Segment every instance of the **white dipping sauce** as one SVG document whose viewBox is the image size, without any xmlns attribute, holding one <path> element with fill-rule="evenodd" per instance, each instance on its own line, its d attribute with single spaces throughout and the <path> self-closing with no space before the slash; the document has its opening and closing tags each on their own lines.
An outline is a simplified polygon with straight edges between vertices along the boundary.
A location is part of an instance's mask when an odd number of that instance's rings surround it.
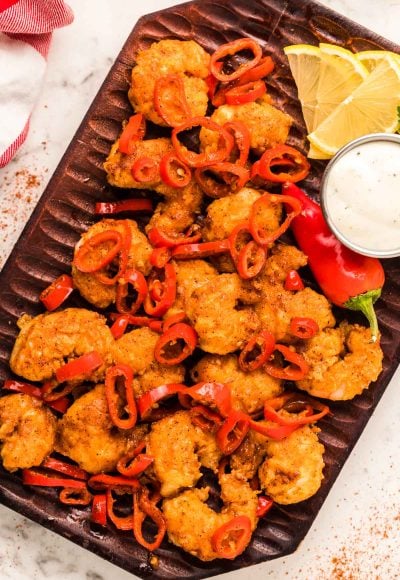
<svg viewBox="0 0 400 580">
<path fill-rule="evenodd" d="M 400 137 L 397 141 L 381 140 L 367 141 L 347 150 L 333 162 L 326 176 L 323 190 L 324 208 L 329 224 L 343 242 L 360 251 L 382 254 L 400 255 Z"/>
</svg>

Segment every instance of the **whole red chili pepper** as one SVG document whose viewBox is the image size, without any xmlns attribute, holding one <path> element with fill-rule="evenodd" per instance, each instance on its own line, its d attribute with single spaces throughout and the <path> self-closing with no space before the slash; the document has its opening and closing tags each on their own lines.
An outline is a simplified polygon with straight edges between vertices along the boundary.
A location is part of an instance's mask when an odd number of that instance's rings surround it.
<svg viewBox="0 0 400 580">
<path fill-rule="evenodd" d="M 378 259 L 361 255 L 344 246 L 334 235 L 329 228 L 319 205 L 308 197 L 302 190 L 292 183 L 286 183 L 283 187 L 284 194 L 294 197 L 302 203 L 302 212 L 292 220 L 291 227 L 300 249 L 308 256 L 308 264 L 316 280 L 327 298 L 335 305 L 362 312 L 367 318 L 370 324 L 372 340 L 376 341 L 378 333 L 378 324 L 373 305 L 380 296 L 385 277 L 383 267 Z"/>
</svg>

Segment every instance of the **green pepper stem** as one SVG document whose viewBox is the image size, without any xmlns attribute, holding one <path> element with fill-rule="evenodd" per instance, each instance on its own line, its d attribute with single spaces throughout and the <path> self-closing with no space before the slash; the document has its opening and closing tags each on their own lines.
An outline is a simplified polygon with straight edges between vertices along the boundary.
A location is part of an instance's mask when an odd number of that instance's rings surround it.
<svg viewBox="0 0 400 580">
<path fill-rule="evenodd" d="M 376 289 L 350 298 L 343 306 L 352 310 L 361 311 L 369 321 L 371 333 L 371 339 L 373 343 L 377 341 L 379 331 L 377 317 L 373 306 L 381 294 L 381 289 Z"/>
</svg>

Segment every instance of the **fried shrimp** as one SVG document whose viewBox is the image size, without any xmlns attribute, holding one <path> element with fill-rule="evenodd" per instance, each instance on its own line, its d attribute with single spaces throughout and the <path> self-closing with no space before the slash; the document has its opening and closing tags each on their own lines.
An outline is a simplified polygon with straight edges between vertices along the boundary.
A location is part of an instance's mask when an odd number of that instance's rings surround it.
<svg viewBox="0 0 400 580">
<path fill-rule="evenodd" d="M 251 531 L 255 529 L 257 522 L 256 512 L 257 508 L 257 492 L 251 489 L 248 483 L 238 479 L 232 474 L 221 475 L 220 481 L 221 489 L 221 498 L 224 504 L 222 510 L 218 513 L 213 510 L 206 504 L 209 494 L 209 487 L 187 490 L 176 497 L 164 500 L 162 508 L 166 519 L 169 540 L 186 551 L 204 561 L 208 561 L 224 557 L 215 551 L 212 539 L 215 532 L 222 526 L 237 516 L 247 516 L 251 524 Z"/>
<path fill-rule="evenodd" d="M 194 486 L 201 476 L 200 467 L 204 466 L 216 471 L 222 454 L 217 445 L 214 436 L 194 425 L 191 421 L 190 413 L 186 411 L 178 411 L 172 415 L 168 416 L 153 424 L 149 436 L 147 452 L 154 457 L 153 469 L 155 474 L 161 485 L 160 492 L 162 496 L 167 497 L 174 495 L 184 488 Z"/>
<path fill-rule="evenodd" d="M 277 396 L 282 392 L 281 381 L 268 375 L 262 368 L 256 370 L 250 373 L 245 372 L 240 369 L 237 356 L 233 355 L 217 356 L 219 355 L 205 355 L 195 366 L 191 372 L 192 377 L 195 382 L 217 382 L 229 384 L 231 392 L 233 404 L 235 408 L 240 409 L 248 413 L 252 413 L 259 410 L 263 407 L 265 400 Z"/>
<path fill-rule="evenodd" d="M 317 428 L 306 425 L 297 430 L 281 441 L 266 440 L 266 447 L 267 457 L 259 469 L 258 474 L 261 487 L 272 500 L 280 504 L 293 504 L 307 499 L 316 493 L 320 487 L 323 477 L 324 460 L 323 460 L 324 446 L 318 441 Z"/>
<path fill-rule="evenodd" d="M 136 222 L 132 220 L 124 220 L 104 219 L 90 227 L 88 231 L 83 234 L 75 249 L 75 254 L 82 245 L 95 235 L 111 230 L 117 231 L 125 237 L 126 233 L 125 227 L 129 229 L 131 239 L 128 253 L 127 270 L 132 269 L 137 269 L 145 275 L 149 274 L 151 267 L 149 260 L 152 248 L 147 238 L 139 229 Z M 105 308 L 116 301 L 116 289 L 117 283 L 111 284 L 104 284 L 96 277 L 97 272 L 93 273 L 86 273 L 82 272 L 73 264 L 72 271 L 74 285 L 85 299 L 98 308 Z M 103 249 L 102 245 L 92 251 L 90 255 L 95 264 L 99 258 Z M 100 271 L 106 274 L 106 268 Z"/>
<path fill-rule="evenodd" d="M 115 427 L 109 414 L 104 385 L 97 385 L 96 387 L 76 400 L 66 412 L 58 424 L 57 436 L 55 450 L 77 462 L 80 467 L 91 473 L 105 472 L 114 470 L 119 459 L 130 450 L 135 448 L 144 438 L 148 429 L 144 424 L 128 430 L 120 430 Z"/>
<path fill-rule="evenodd" d="M 132 71 L 131 85 L 128 96 L 136 112 L 140 112 L 149 120 L 158 125 L 167 125 L 154 108 L 154 90 L 156 81 L 161 77 L 174 74 L 182 78 L 185 94 L 192 116 L 204 116 L 208 105 L 207 85 L 204 80 L 209 74 L 209 56 L 199 44 L 194 41 L 183 41 L 166 39 L 153 44 L 147 49 L 140 51 L 136 57 L 136 64 Z"/>
<path fill-rule="evenodd" d="M 104 377 L 105 369 L 113 363 L 111 353 L 114 340 L 110 331 L 106 324 L 106 319 L 99 314 L 85 309 L 69 308 L 62 311 L 39 315 L 33 318 L 27 315 L 22 316 L 17 323 L 21 330 L 16 340 L 10 359 L 10 366 L 14 373 L 31 381 L 41 381 L 51 379 L 57 370 L 68 361 L 85 354 L 95 351 L 103 358 L 103 364 L 89 375 L 85 376 L 85 380 L 96 382 Z"/>
<path fill-rule="evenodd" d="M 0 398 L 0 430 L 1 456 L 4 468 L 11 472 L 21 468 L 28 468 L 40 465 L 47 456 L 53 451 L 56 431 L 56 419 L 52 413 L 41 401 L 26 394 L 14 394 Z"/>
<path fill-rule="evenodd" d="M 309 372 L 306 378 L 298 382 L 297 386 L 314 396 L 335 400 L 347 400 L 353 398 L 369 386 L 371 382 L 376 380 L 382 370 L 383 353 L 378 340 L 372 343 L 370 329 L 354 324 L 343 322 L 338 328 L 325 330 L 306 342 L 301 350 L 304 357 L 310 366 Z"/>
<path fill-rule="evenodd" d="M 188 306 L 187 313 L 199 337 L 199 345 L 204 351 L 221 355 L 236 351 L 247 342 L 254 333 L 260 329 L 260 322 L 253 309 L 247 306 L 243 306 L 243 302 L 246 298 L 240 279 L 236 274 L 221 274 L 193 292 L 187 302 Z"/>
</svg>

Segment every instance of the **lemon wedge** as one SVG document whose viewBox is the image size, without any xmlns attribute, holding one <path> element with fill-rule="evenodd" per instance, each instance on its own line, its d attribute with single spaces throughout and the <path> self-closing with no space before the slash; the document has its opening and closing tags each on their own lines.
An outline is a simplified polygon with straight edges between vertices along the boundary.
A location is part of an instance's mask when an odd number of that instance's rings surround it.
<svg viewBox="0 0 400 580">
<path fill-rule="evenodd" d="M 369 51 L 363 51 L 355 54 L 356 57 L 368 70 L 370 72 L 376 68 L 383 60 L 387 60 L 387 58 L 394 58 L 400 65 L 400 55 L 389 51 L 379 50 L 371 50 Z"/>
<path fill-rule="evenodd" d="M 397 108 L 400 102 L 400 66 L 393 56 L 387 55 L 357 88 L 335 108 L 332 112 L 308 137 L 313 147 L 330 156 L 334 155 L 338 149 L 353 139 L 369 133 L 382 132 L 390 133 L 395 131 L 398 125 Z"/>
</svg>

